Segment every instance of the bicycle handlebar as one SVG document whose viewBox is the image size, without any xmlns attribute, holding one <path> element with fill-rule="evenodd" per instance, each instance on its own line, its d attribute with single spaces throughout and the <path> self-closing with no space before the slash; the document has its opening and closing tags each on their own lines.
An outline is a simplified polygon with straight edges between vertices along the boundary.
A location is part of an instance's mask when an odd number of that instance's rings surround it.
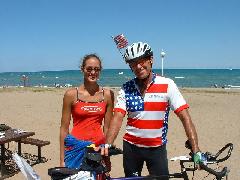
<svg viewBox="0 0 240 180">
<path fill-rule="evenodd" d="M 215 155 L 209 152 L 204 153 L 204 154 L 206 157 L 207 161 L 217 163 L 222 162 L 228 159 L 231 155 L 231 153 L 233 149 L 233 144 L 231 143 L 229 143 L 227 144 L 216 153 Z M 192 158 L 193 154 L 193 153 L 191 145 L 188 139 L 185 143 L 185 147 L 191 150 L 191 153 L 190 154 Z M 227 155 L 219 159 L 218 158 L 227 148 L 228 150 Z"/>
<path fill-rule="evenodd" d="M 99 151 L 95 151 L 94 148 L 90 147 L 87 147 L 86 153 L 86 157 L 91 160 L 95 161 L 99 161 L 102 160 L 102 156 L 100 152 L 100 149 Z M 122 150 L 113 146 L 114 147 L 109 148 L 109 156 L 121 154 L 124 152 Z"/>
<path fill-rule="evenodd" d="M 113 147 L 109 148 L 109 156 L 121 154 L 123 154 L 123 152 L 120 148 L 116 148 L 114 145 Z"/>
<path fill-rule="evenodd" d="M 217 154 L 216 152 L 216 155 L 214 157 L 217 163 L 222 162 L 228 159 L 231 155 L 231 153 L 233 149 L 233 144 L 231 143 L 226 144 L 222 149 L 221 148 Z M 223 153 L 228 147 L 229 149 L 227 155 L 225 157 L 218 159 L 216 159 L 220 156 L 219 155 Z M 210 158 L 209 160 L 211 160 Z"/>
<path fill-rule="evenodd" d="M 202 169 L 210 173 L 211 174 L 215 175 L 215 176 L 217 180 L 221 180 L 222 178 L 223 177 L 227 175 L 229 171 L 227 168 L 228 167 L 225 167 L 221 170 L 223 171 L 218 172 L 210 168 L 206 165 L 202 163 L 200 163 L 200 165 L 201 169 Z"/>
<path fill-rule="evenodd" d="M 231 153 L 233 149 L 233 145 L 232 143 L 228 143 L 222 148 L 214 155 L 208 152 L 204 153 L 204 155 L 206 158 L 206 164 L 202 163 L 200 163 L 200 168 L 210 173 L 211 174 L 216 175 L 214 176 L 218 179 L 216 180 L 221 180 L 222 178 L 223 177 L 227 175 L 229 171 L 226 166 L 221 170 L 223 171 L 218 172 L 207 166 L 207 164 L 213 163 L 217 163 L 222 162 L 228 159 L 231 155 Z M 191 150 L 191 154 L 190 152 L 191 157 L 193 157 L 193 152 L 190 143 L 188 139 L 185 144 L 185 147 Z M 228 150 L 227 155 L 219 159 L 218 158 L 227 148 Z"/>
</svg>

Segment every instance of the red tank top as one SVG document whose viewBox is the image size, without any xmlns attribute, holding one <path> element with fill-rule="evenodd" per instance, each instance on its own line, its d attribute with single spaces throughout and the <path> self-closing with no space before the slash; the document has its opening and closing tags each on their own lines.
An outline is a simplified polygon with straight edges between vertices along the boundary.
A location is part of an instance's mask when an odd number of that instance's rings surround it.
<svg viewBox="0 0 240 180">
<path fill-rule="evenodd" d="M 72 106 L 72 108 L 73 128 L 71 134 L 78 139 L 81 140 L 91 141 L 97 145 L 104 144 L 105 142 L 105 137 L 101 126 L 103 120 L 105 116 L 106 106 L 106 102 L 104 102 L 104 98 L 103 99 L 102 101 L 98 102 L 88 102 L 82 101 L 77 98 L 77 102 Z M 104 93 L 103 96 L 104 97 Z"/>
</svg>

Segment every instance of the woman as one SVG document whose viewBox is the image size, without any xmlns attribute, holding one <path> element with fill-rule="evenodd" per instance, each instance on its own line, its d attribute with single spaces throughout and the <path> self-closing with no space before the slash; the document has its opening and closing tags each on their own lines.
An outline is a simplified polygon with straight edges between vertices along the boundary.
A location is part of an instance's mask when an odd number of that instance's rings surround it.
<svg viewBox="0 0 240 180">
<path fill-rule="evenodd" d="M 71 118 L 72 116 L 73 122 L 73 126 L 72 130 L 70 134 L 78 140 L 85 141 L 89 141 L 93 143 L 97 146 L 105 143 L 105 136 L 108 130 L 109 124 L 112 117 L 114 99 L 114 95 L 112 91 L 99 86 L 97 82 L 99 78 L 102 67 L 100 58 L 95 54 L 89 54 L 84 57 L 82 61 L 81 70 L 83 74 L 84 78 L 84 83 L 77 88 L 73 88 L 66 91 L 63 100 L 62 114 L 60 132 L 60 166 L 64 167 L 66 164 L 64 161 L 64 152 L 65 148 L 64 141 L 66 137 L 69 133 L 69 129 Z M 101 126 L 103 121 L 103 127 Z"/>
</svg>

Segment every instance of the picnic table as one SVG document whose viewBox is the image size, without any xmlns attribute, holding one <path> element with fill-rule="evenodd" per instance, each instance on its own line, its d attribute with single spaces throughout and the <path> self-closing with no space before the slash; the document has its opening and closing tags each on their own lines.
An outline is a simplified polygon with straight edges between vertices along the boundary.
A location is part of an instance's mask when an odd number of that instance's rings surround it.
<svg viewBox="0 0 240 180">
<path fill-rule="evenodd" d="M 5 150 L 5 144 L 9 143 L 10 142 L 15 141 L 13 142 L 19 141 L 24 138 L 26 138 L 35 135 L 35 132 L 28 132 L 17 129 L 9 129 L 5 131 L 3 136 L 0 137 L 1 154 L 0 158 L 1 162 L 0 165 L 1 163 L 0 169 L 1 167 L 1 175 L 3 177 L 6 171 L 5 168 L 5 163 L 6 157 Z M 1 180 L 1 177 L 0 178 Z"/>
</svg>

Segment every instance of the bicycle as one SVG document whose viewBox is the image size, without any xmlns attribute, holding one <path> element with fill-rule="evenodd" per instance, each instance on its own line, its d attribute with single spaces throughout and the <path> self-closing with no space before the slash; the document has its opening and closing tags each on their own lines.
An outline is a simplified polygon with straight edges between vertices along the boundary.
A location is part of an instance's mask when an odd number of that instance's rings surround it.
<svg viewBox="0 0 240 180">
<path fill-rule="evenodd" d="M 86 155 L 83 162 L 83 165 L 80 170 L 75 169 L 61 168 L 50 168 L 47 175 L 51 176 L 52 180 L 61 179 L 60 177 L 67 180 L 74 179 L 88 180 L 102 180 L 106 179 L 115 180 L 150 180 L 173 179 L 180 179 L 189 180 L 188 172 L 192 172 L 194 178 L 194 173 L 197 169 L 193 161 L 193 152 L 191 151 L 191 147 L 189 141 L 186 141 L 185 146 L 186 148 L 190 149 L 189 156 L 182 156 L 171 158 L 172 162 L 173 161 L 179 160 L 180 168 L 181 166 L 181 171 L 176 173 L 166 175 L 158 176 L 149 176 L 127 177 L 128 178 L 122 177 L 113 178 L 109 177 L 101 177 L 96 178 L 98 174 L 104 174 L 106 171 L 106 169 L 102 163 L 102 158 L 99 152 L 95 152 L 93 149 L 89 149 L 86 151 Z M 216 180 L 221 180 L 226 176 L 226 180 L 230 171 L 226 166 L 220 171 L 210 168 L 209 165 L 214 164 L 218 165 L 218 163 L 226 161 L 231 155 L 233 148 L 233 143 L 228 143 L 223 147 L 215 154 L 208 152 L 204 153 L 205 162 L 200 164 L 201 169 L 215 176 Z M 122 150 L 114 147 L 109 149 L 109 156 L 113 155 L 122 154 Z M 190 164 L 187 168 L 186 165 L 190 163 Z M 226 154 L 224 157 L 224 152 Z M 84 175 L 86 178 L 84 179 Z M 83 177 L 82 179 L 79 177 Z"/>
</svg>

